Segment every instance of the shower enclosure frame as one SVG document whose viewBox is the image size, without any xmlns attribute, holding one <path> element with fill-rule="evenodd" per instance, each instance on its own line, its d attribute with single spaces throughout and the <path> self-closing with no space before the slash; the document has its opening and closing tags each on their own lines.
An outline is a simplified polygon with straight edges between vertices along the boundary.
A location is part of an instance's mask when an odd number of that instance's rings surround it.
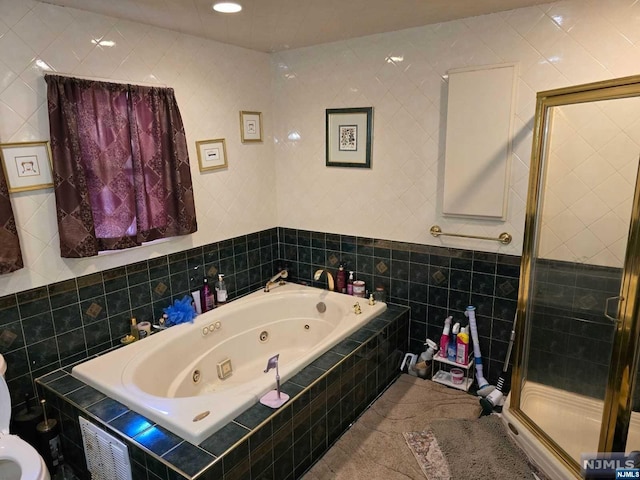
<svg viewBox="0 0 640 480">
<path fill-rule="evenodd" d="M 520 408 L 521 390 L 526 379 L 526 369 L 528 342 L 531 330 L 531 319 L 526 315 L 532 285 L 533 261 L 536 256 L 541 222 L 538 214 L 542 198 L 542 188 L 545 183 L 545 172 L 544 156 L 548 146 L 553 107 L 598 101 L 620 99 L 640 96 L 640 75 L 540 92 L 537 95 L 530 173 L 526 211 L 523 250 L 517 308 L 518 322 L 510 399 L 510 411 L 552 455 L 579 477 L 580 465 L 572 458 Z M 637 176 L 626 252 L 616 318 L 612 322 L 615 331 L 604 404 L 598 448 L 598 452 L 624 452 L 628 433 L 640 343 L 640 322 L 638 318 L 640 306 L 640 254 L 633 252 L 640 252 L 640 180 Z"/>
</svg>

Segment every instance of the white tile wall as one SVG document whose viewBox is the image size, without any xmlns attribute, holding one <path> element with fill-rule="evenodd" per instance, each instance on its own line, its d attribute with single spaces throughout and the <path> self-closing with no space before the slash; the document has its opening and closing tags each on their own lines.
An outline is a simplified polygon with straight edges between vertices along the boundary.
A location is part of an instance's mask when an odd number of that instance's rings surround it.
<svg viewBox="0 0 640 480">
<path fill-rule="evenodd" d="M 552 122 L 549 149 L 548 171 L 544 187 L 544 201 L 541 215 L 540 254 L 546 258 L 622 268 L 624 262 L 640 149 L 640 97 L 587 104 L 580 104 L 555 108 Z"/>
<path fill-rule="evenodd" d="M 84 76 L 170 85 L 175 88 L 187 130 L 200 232 L 190 237 L 94 259 L 72 260 L 59 258 L 54 200 L 51 189 L 12 195 L 27 268 L 0 278 L 0 295 L 281 224 L 281 226 L 517 254 L 521 253 L 535 91 L 640 73 L 640 5 L 633 0 L 573 0 L 268 55 L 144 25 L 27 0 L 0 0 L 0 143 L 49 139 L 43 68 Z M 446 97 L 445 74 L 449 68 L 519 61 L 520 71 L 507 222 L 444 219 L 440 214 Z M 325 108 L 374 106 L 373 168 L 369 170 L 325 168 L 324 132 Z M 201 175 L 197 169 L 195 140 L 226 137 L 230 169 Z M 257 145 L 240 144 L 237 111 L 245 109 L 264 111 L 265 143 Z M 430 237 L 428 228 L 437 222 L 445 231 L 496 236 L 504 230 L 515 236 L 512 244 L 506 247 L 492 242 Z M 595 195 L 615 194 L 617 183 L 630 175 L 626 168 L 594 190 L 578 191 L 590 171 L 574 171 L 577 186 L 566 195 L 582 195 L 591 206 Z M 96 46 L 91 40 L 115 40 L 115 48 Z M 565 236 L 579 225 L 567 221 Z M 584 236 L 584 243 L 592 248 L 597 240 Z M 573 238 L 573 246 L 583 240 L 576 232 Z"/>
<path fill-rule="evenodd" d="M 640 4 L 632 0 L 576 0 L 555 3 L 291 51 L 272 55 L 277 179 L 279 199 L 279 225 L 284 226 L 414 242 L 521 254 L 536 91 L 640 73 Z M 519 62 L 520 66 L 507 222 L 473 221 L 442 217 L 441 210 L 446 104 L 445 76 L 448 69 L 505 62 Z M 632 168 L 618 166 L 603 179 L 599 156 L 588 156 L 584 165 L 565 165 L 565 188 L 555 193 L 550 206 L 559 209 L 573 204 L 575 211 L 555 212 L 556 231 L 549 239 L 549 248 L 555 251 L 553 258 L 589 260 L 608 265 L 620 256 L 620 241 L 614 233 L 603 239 L 602 223 L 621 231 L 612 209 L 621 208 L 620 186 L 636 176 Z M 374 144 L 371 170 L 325 168 L 324 132 L 325 108 L 374 106 Z M 610 142 L 621 130 L 606 117 L 585 126 L 585 134 L 595 146 L 578 138 L 565 148 L 584 153 L 594 150 L 608 156 L 607 148 L 637 148 L 637 142 L 632 136 L 618 143 Z M 496 236 L 505 230 L 514 236 L 513 244 L 504 247 L 495 242 L 430 237 L 429 228 L 436 223 L 446 232 Z"/>
<path fill-rule="evenodd" d="M 164 84 L 175 88 L 187 135 L 197 211 L 198 230 L 196 234 L 156 245 L 90 259 L 64 259 L 60 258 L 53 189 L 11 194 L 26 267 L 15 273 L 0 276 L 0 295 L 15 292 L 146 258 L 224 239 L 277 225 L 275 201 L 265 201 L 274 198 L 275 184 L 273 158 L 269 55 L 149 26 L 29 0 L 0 0 L 0 143 L 49 140 L 46 92 L 43 71 L 49 69 L 63 73 L 123 81 Z M 213 138 L 226 138 L 229 167 L 226 171 L 199 173 L 195 141 Z M 264 111 L 265 143 L 245 145 L 240 143 L 239 110 Z M 91 42 L 102 39 L 116 42 L 110 49 Z"/>
</svg>

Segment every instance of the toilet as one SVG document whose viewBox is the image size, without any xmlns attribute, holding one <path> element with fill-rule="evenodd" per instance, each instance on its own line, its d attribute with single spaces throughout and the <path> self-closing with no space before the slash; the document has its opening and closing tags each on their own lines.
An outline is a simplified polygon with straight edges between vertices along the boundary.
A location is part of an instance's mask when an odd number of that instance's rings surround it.
<svg viewBox="0 0 640 480">
<path fill-rule="evenodd" d="M 0 479 L 5 480 L 50 480 L 50 476 L 43 459 L 33 447 L 18 436 L 9 434 L 9 425 L 11 413 L 11 401 L 4 375 L 6 363 L 0 354 Z"/>
</svg>

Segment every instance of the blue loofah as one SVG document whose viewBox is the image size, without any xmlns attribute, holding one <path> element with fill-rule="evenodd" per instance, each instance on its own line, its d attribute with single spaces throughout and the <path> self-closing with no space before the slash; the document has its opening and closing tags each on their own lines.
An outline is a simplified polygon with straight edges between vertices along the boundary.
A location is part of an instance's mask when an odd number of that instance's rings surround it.
<svg viewBox="0 0 640 480">
<path fill-rule="evenodd" d="M 197 314 L 192 304 L 192 297 L 185 296 L 180 300 L 175 300 L 172 305 L 163 309 L 164 312 L 168 317 L 165 323 L 166 326 L 171 326 L 189 322 L 192 323 Z"/>
</svg>

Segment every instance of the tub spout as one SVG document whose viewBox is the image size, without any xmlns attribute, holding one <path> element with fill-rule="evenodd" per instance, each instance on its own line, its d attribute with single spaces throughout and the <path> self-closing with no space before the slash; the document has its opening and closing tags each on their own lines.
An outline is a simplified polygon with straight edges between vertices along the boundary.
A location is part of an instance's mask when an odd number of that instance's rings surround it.
<svg viewBox="0 0 640 480">
<path fill-rule="evenodd" d="M 285 284 L 284 279 L 288 277 L 288 270 L 284 269 L 280 271 L 275 275 L 266 283 L 264 291 L 269 293 L 271 285 L 275 285 L 275 283 L 279 278 L 279 282 L 280 286 Z"/>
<path fill-rule="evenodd" d="M 328 290 L 330 291 L 334 291 L 334 279 L 332 275 L 328 270 L 324 269 L 319 269 L 315 272 L 314 276 L 314 280 L 316 281 L 320 280 L 321 276 L 324 271 L 325 275 L 326 273 Z"/>
</svg>

